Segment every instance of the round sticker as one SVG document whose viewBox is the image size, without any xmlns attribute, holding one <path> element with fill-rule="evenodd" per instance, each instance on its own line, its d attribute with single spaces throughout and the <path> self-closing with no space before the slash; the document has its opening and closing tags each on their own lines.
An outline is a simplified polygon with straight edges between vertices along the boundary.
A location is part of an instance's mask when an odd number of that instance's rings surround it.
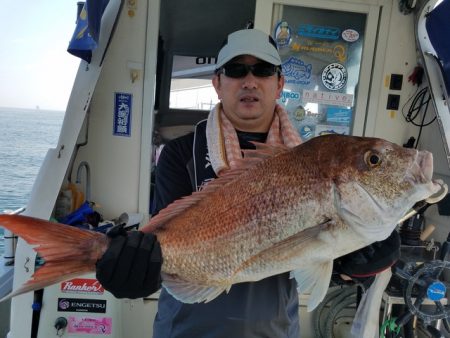
<svg viewBox="0 0 450 338">
<path fill-rule="evenodd" d="M 294 112 L 294 118 L 297 120 L 301 120 L 305 117 L 306 113 L 304 107 L 300 106 L 298 106 L 296 110 Z"/>
<path fill-rule="evenodd" d="M 65 299 L 61 299 L 59 302 L 59 307 L 64 310 L 69 308 L 70 304 L 68 300 Z"/>
<path fill-rule="evenodd" d="M 434 282 L 428 286 L 427 293 L 427 297 L 433 301 L 438 301 L 446 296 L 446 289 L 445 285 L 441 282 L 440 281 L 436 281 Z"/>
<path fill-rule="evenodd" d="M 351 29 L 347 29 L 343 31 L 341 35 L 342 35 L 343 40 L 350 42 L 354 42 L 358 40 L 359 38 L 359 33 L 355 30 Z"/>
<path fill-rule="evenodd" d="M 338 63 L 333 63 L 324 68 L 322 75 L 322 82 L 324 86 L 328 89 L 333 91 L 338 90 L 344 87 L 347 81 L 347 72 L 346 68 L 342 65 Z"/>
</svg>

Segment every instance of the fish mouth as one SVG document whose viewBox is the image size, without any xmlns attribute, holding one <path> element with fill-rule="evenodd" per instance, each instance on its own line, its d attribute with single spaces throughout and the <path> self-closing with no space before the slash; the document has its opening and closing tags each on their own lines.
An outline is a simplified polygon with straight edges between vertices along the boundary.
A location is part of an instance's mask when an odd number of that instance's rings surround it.
<svg viewBox="0 0 450 338">
<path fill-rule="evenodd" d="M 432 181 L 433 171 L 433 154 L 427 151 L 420 151 L 418 154 L 417 158 L 417 162 L 422 172 L 423 178 L 424 176 L 425 181 Z"/>
<path fill-rule="evenodd" d="M 442 191 L 446 191 L 448 188 L 446 184 L 441 180 L 435 180 L 432 178 L 433 174 L 433 156 L 431 152 L 425 151 L 418 151 L 417 154 L 416 159 L 413 165 L 410 169 L 410 176 L 409 180 L 411 181 L 413 185 L 419 185 L 423 187 L 426 194 L 426 196 L 422 196 L 422 200 L 426 200 L 430 198 L 430 202 L 431 201 L 442 199 Z"/>
<path fill-rule="evenodd" d="M 416 155 L 414 160 L 409 168 L 407 176 L 409 181 L 414 185 L 428 184 L 432 183 L 433 169 L 433 156 L 431 152 L 425 151 L 416 151 Z"/>
</svg>

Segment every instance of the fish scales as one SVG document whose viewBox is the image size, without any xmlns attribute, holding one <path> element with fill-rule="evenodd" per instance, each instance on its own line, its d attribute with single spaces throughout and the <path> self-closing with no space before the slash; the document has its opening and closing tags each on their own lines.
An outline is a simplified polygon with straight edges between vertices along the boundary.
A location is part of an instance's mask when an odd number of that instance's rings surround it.
<svg viewBox="0 0 450 338">
<path fill-rule="evenodd" d="M 325 219 L 313 213 L 320 213 L 307 199 L 314 190 L 317 197 L 320 185 L 329 186 L 328 182 L 320 179 L 314 170 L 307 165 L 309 159 L 285 153 L 259 165 L 242 175 L 240 179 L 229 183 L 220 190 L 209 196 L 207 203 L 200 203 L 192 207 L 183 214 L 169 222 L 163 230 L 156 232 L 162 248 L 164 257 L 164 271 L 168 273 L 176 273 L 187 278 L 200 281 L 204 280 L 220 282 L 226 280 L 233 280 L 233 276 L 242 264 L 258 253 L 269 248 L 275 244 L 288 238 L 307 227 L 316 225 L 317 219 Z M 179 265 L 184 266 L 186 270 L 180 271 Z M 275 179 L 277 184 L 273 184 Z"/>
</svg>

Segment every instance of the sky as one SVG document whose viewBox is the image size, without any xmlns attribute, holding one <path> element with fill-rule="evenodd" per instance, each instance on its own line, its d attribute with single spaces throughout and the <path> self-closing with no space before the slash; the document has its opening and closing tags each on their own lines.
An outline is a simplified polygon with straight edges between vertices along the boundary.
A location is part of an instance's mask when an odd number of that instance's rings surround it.
<svg viewBox="0 0 450 338">
<path fill-rule="evenodd" d="M 78 0 L 29 0 L 24 2 L 15 0 L 0 0 L 0 29 L 1 33 L 0 44 L 0 107 L 27 108 L 35 108 L 65 111 L 71 90 L 80 61 L 66 51 L 75 27 Z"/>
</svg>

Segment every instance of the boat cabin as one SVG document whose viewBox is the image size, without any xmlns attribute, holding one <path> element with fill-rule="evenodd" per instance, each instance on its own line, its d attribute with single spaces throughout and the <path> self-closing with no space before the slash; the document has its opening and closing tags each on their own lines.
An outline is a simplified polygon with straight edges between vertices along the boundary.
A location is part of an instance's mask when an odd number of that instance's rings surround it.
<svg viewBox="0 0 450 338">
<path fill-rule="evenodd" d="M 37 178 L 29 201 L 23 214 L 45 219 L 61 219 L 84 205 L 98 212 L 105 222 L 100 226 L 124 216 L 129 225 L 144 225 L 151 216 L 154 166 L 161 147 L 170 140 L 192 131 L 196 123 L 206 118 L 218 99 L 211 82 L 219 49 L 228 34 L 239 29 L 254 27 L 272 35 L 277 44 L 281 58 L 285 84 L 279 103 L 284 106 L 303 141 L 329 133 L 383 138 L 398 144 L 431 151 L 434 156 L 434 176 L 450 184 L 449 149 L 450 122 L 448 105 L 449 45 L 444 46 L 434 38 L 450 34 L 449 20 L 440 21 L 435 8 L 446 7 L 443 18 L 449 14 L 449 0 L 436 7 L 436 0 L 226 0 L 116 0 L 88 1 L 79 8 L 80 18 L 74 30 L 77 34 L 87 27 L 90 34 L 85 34 L 81 41 L 71 41 L 70 52 L 80 57 L 80 63 L 66 111 L 57 147 L 49 150 Z M 116 299 L 99 285 L 92 273 L 13 298 L 2 313 L 10 313 L 7 338 L 39 337 L 152 337 L 152 320 L 156 313 L 158 293 L 138 300 Z M 439 249 L 450 231 L 448 202 L 429 207 L 413 225 L 420 231 L 412 245 L 402 245 L 402 251 L 414 262 L 434 261 L 439 258 Z M 335 337 L 348 337 L 355 313 L 355 301 L 343 307 L 341 315 L 330 324 L 316 314 L 306 312 L 307 294 L 300 297 L 301 338 L 317 337 L 317 325 L 330 325 Z M 30 278 L 35 269 L 36 253 L 20 238 L 15 253 L 13 289 Z M 381 300 L 382 325 L 391 315 L 392 306 L 404 298 L 385 294 Z M 435 327 L 441 326 L 430 313 L 418 318 Z M 80 304 L 69 312 L 63 307 L 72 301 Z M 447 313 L 446 302 L 442 301 L 441 312 Z M 95 305 L 100 311 L 82 310 Z M 425 229 L 432 232 L 422 239 Z"/>
</svg>

